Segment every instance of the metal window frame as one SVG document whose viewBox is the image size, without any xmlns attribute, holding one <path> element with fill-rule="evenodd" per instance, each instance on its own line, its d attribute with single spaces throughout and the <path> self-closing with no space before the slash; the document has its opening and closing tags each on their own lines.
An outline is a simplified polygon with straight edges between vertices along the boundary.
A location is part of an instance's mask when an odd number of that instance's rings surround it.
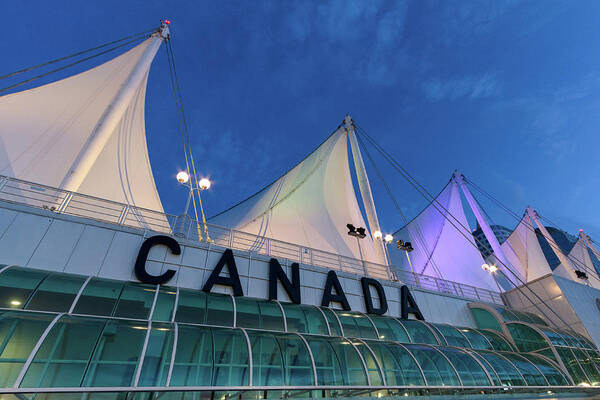
<svg viewBox="0 0 600 400">
<path fill-rule="evenodd" d="M 487 369 L 469 350 L 471 349 L 462 348 L 454 346 L 446 346 L 448 347 L 456 350 L 466 355 L 476 362 L 480 367 L 483 371 L 487 378 L 490 384 L 494 386 L 494 382 L 492 378 Z M 496 371 L 492 368 L 492 369 L 496 375 L 497 375 Z M 498 381 L 502 382 L 500 378 L 498 376 Z M 466 386 L 464 387 L 468 387 L 470 386 Z"/>
<path fill-rule="evenodd" d="M 287 317 L 284 309 L 282 305 L 279 301 L 279 300 L 274 299 L 276 300 L 271 300 L 273 301 L 278 305 L 281 311 L 283 320 L 284 328 L 284 332 L 288 333 L 287 318 Z"/>
<path fill-rule="evenodd" d="M 252 386 L 253 382 L 253 355 L 252 348 L 248 333 L 246 332 L 245 328 L 237 327 L 232 329 L 238 329 L 242 331 L 245 337 L 247 345 L 249 358 L 249 386 Z M 214 334 L 214 331 L 210 333 Z"/>
<path fill-rule="evenodd" d="M 366 363 L 360 351 L 354 343 L 348 338 L 344 338 L 354 349 L 358 355 L 360 359 L 363 366 L 364 371 L 367 378 L 367 382 L 368 386 L 371 386 L 371 380 L 369 375 L 369 371 L 366 365 Z"/>
<path fill-rule="evenodd" d="M 387 380 L 383 371 L 383 369 L 379 360 L 371 348 L 367 343 L 367 342 L 362 339 L 358 338 L 355 339 L 360 342 L 364 345 L 365 345 L 369 352 L 370 352 L 376 363 L 380 372 L 384 386 L 387 386 Z"/>
<path fill-rule="evenodd" d="M 461 387 L 465 387 L 462 381 L 462 379 L 456 368 L 447 356 L 440 350 L 435 346 L 428 344 L 416 344 L 414 345 L 419 345 L 427 347 L 432 349 L 437 352 L 448 362 L 452 369 L 455 373 L 457 377 Z"/>
<path fill-rule="evenodd" d="M 545 375 L 542 372 L 533 362 L 529 360 L 517 353 L 512 353 L 513 356 L 517 356 L 516 357 L 521 359 L 534 366 L 534 367 L 540 374 L 544 379 L 549 387 L 550 386 L 551 386 L 548 380 Z"/>
<path fill-rule="evenodd" d="M 331 336 L 331 328 L 328 320 L 324 312 L 320 307 L 316 305 L 311 305 L 315 308 L 320 312 L 325 322 L 327 328 L 328 334 L 328 336 Z"/>
<path fill-rule="evenodd" d="M 76 305 L 80 298 L 84 290 L 93 277 L 94 276 L 89 276 L 81 286 L 68 311 L 67 314 L 72 314 Z"/>
<path fill-rule="evenodd" d="M 166 381 L 164 385 L 169 388 L 171 380 L 175 361 L 177 352 L 178 338 L 179 332 L 178 327 L 178 323 L 176 322 L 172 322 L 172 323 L 174 327 L 174 335 L 172 351 L 170 363 Z"/>
<path fill-rule="evenodd" d="M 298 336 L 299 336 L 305 345 L 308 351 L 309 356 L 311 361 L 313 372 L 313 377 L 315 384 L 315 386 L 318 386 L 318 379 L 316 367 L 316 363 L 315 363 L 313 354 L 309 344 L 305 337 L 301 334 L 297 332 L 292 333 Z"/>
</svg>

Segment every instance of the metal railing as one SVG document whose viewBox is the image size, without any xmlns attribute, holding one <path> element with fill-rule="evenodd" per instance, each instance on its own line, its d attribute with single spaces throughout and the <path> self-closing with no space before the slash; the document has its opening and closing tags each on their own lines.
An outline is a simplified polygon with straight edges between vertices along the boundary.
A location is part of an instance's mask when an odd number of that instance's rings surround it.
<svg viewBox="0 0 600 400">
<path fill-rule="evenodd" d="M 251 234 L 215 225 L 208 224 L 211 237 L 214 245 L 263 255 L 280 259 L 376 278 L 400 282 L 412 288 L 419 288 L 503 305 L 501 295 L 497 292 L 430 276 L 415 273 L 328 252 Z M 77 216 L 128 227 L 175 235 L 193 241 L 199 241 L 197 226 L 198 222 L 187 217 L 182 217 L 128 205 L 79 193 L 71 192 L 39 184 L 0 175 L 0 200 L 39 208 L 62 214 Z"/>
</svg>

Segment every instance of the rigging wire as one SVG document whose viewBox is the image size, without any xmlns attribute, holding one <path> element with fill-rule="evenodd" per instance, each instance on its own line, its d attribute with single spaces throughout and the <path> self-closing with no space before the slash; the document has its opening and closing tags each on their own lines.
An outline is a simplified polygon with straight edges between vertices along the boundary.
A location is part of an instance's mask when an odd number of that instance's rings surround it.
<svg viewBox="0 0 600 400">
<path fill-rule="evenodd" d="M 447 214 L 442 213 L 445 219 L 466 239 L 468 243 L 474 246 L 478 249 L 476 243 L 472 242 L 456 224 L 452 222 L 448 216 L 452 217 L 466 232 L 471 232 L 467 228 L 442 205 L 413 177 L 384 149 L 374 141 L 374 139 L 362 128 L 354 121 L 356 127 L 358 127 L 360 131 L 367 139 L 386 159 L 411 185 L 418 192 L 427 199 L 431 199 L 431 204 L 441 213 L 437 207 L 439 206 L 446 211 Z M 569 326 L 560 315 L 550 307 L 546 303 L 539 295 L 535 292 L 510 268 L 498 259 L 500 264 L 516 278 L 522 285 L 517 285 L 502 269 L 498 269 L 510 283 L 533 304 L 536 309 L 549 320 L 548 315 L 523 292 L 522 287 L 525 287 L 543 304 L 566 326 Z M 470 237 L 482 245 L 481 241 L 471 235 Z"/>
<path fill-rule="evenodd" d="M 58 68 L 49 71 L 35 76 L 31 78 L 16 83 L 0 89 L 0 93 L 2 93 L 23 85 L 36 80 L 57 72 L 64 70 L 68 68 L 102 55 L 123 47 L 136 42 L 146 37 L 146 35 L 142 35 L 133 39 L 98 53 L 78 60 Z"/>
<path fill-rule="evenodd" d="M 522 218 L 518 216 L 518 214 L 507 207 L 499 200 L 472 181 L 465 177 L 465 180 L 475 189 L 490 199 L 510 215 L 512 216 L 520 222 Z M 538 232 L 531 221 L 525 218 L 524 223 L 526 228 L 533 232 L 538 236 L 544 237 L 549 246 L 555 251 L 558 251 L 564 254 L 560 247 L 553 238 L 548 238 L 541 230 Z M 565 254 L 565 256 L 576 266 L 589 273 L 592 278 L 600 282 L 600 277 L 597 277 L 597 273 L 593 271 L 582 261 L 575 256 L 570 254 Z M 538 216 L 555 226 L 559 226 L 558 225 L 538 214 Z M 569 266 L 565 266 L 566 269 Z"/>
<path fill-rule="evenodd" d="M 0 80 L 8 78 L 22 73 L 27 72 L 49 65 L 62 61 L 97 50 L 122 41 L 143 35 L 158 31 L 154 28 L 149 30 L 144 31 L 131 35 L 122 38 L 114 41 L 108 42 L 98 46 L 74 53 L 67 56 L 62 57 L 55 59 L 30 67 L 24 68 L 8 74 L 0 76 Z"/>
</svg>

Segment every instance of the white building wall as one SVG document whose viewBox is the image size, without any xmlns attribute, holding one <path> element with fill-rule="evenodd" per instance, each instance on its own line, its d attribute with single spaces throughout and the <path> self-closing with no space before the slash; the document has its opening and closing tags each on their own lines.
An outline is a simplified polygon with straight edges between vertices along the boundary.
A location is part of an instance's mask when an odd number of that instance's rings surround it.
<svg viewBox="0 0 600 400">
<path fill-rule="evenodd" d="M 18 205 L 2 203 L 0 207 L 0 264 L 9 264 L 54 271 L 96 276 L 112 279 L 137 281 L 133 269 L 142 242 L 154 233 L 137 230 Z M 200 290 L 225 250 L 221 247 L 178 239 L 182 250 L 180 255 L 174 255 L 164 246 L 154 246 L 148 255 L 147 269 L 150 274 L 158 275 L 169 269 L 176 270 L 175 276 L 167 285 Z M 413 289 L 412 293 L 426 320 L 462 326 L 476 327 L 467 305 L 471 300 L 420 289 Z M 268 283 L 269 257 L 246 252 L 233 250 L 244 293 L 248 297 L 268 298 Z M 328 270 L 301 263 L 300 268 L 302 303 L 320 305 Z M 352 309 L 365 312 L 365 308 L 360 280 L 361 276 L 336 271 Z M 380 280 L 385 290 L 389 308 L 387 315 L 400 316 L 400 283 Z M 291 278 L 290 260 L 278 259 L 285 271 Z M 278 300 L 289 301 L 284 290 L 279 282 Z M 214 286 L 213 292 L 231 293 L 230 287 Z M 226 275 L 228 269 L 224 267 L 222 275 Z M 332 302 L 334 308 L 338 305 Z"/>
</svg>

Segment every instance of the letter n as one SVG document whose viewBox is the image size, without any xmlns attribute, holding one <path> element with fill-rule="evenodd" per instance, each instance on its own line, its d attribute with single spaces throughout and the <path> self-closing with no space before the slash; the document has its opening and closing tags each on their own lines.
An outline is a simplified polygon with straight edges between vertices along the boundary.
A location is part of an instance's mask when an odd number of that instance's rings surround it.
<svg viewBox="0 0 600 400">
<path fill-rule="evenodd" d="M 294 262 L 291 266 L 292 278 L 292 283 L 288 278 L 277 259 L 271 258 L 269 262 L 269 300 L 277 300 L 277 282 L 280 281 L 284 289 L 292 302 L 292 303 L 299 304 L 301 303 L 301 294 L 300 277 L 299 264 Z"/>
</svg>

